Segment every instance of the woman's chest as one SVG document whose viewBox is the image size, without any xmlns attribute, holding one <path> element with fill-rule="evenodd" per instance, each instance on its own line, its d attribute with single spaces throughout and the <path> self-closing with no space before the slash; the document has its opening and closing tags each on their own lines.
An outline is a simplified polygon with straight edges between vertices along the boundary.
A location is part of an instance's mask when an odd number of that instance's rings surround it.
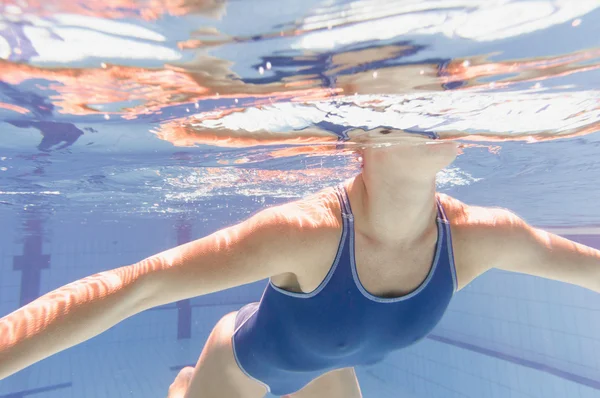
<svg viewBox="0 0 600 398">
<path fill-rule="evenodd" d="M 271 278 L 272 282 L 277 286 L 283 289 L 299 293 L 309 293 L 318 288 L 332 271 L 333 264 L 338 260 L 336 267 L 347 267 L 354 275 L 355 283 L 363 288 L 372 295 L 384 298 L 398 297 L 408 294 L 416 289 L 425 281 L 431 270 L 436 253 L 436 240 L 416 242 L 410 245 L 382 245 L 357 236 L 346 242 L 346 247 L 339 247 L 334 237 L 328 238 L 332 241 L 326 245 L 326 239 L 321 241 L 320 256 L 308 256 L 302 266 L 294 273 L 283 274 Z M 342 250 L 348 251 L 345 256 L 340 256 Z"/>
</svg>

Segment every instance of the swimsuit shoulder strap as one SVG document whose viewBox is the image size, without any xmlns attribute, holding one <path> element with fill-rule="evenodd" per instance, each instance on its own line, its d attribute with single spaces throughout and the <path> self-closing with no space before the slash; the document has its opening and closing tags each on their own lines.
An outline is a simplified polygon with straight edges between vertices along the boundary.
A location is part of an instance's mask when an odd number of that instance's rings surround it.
<svg viewBox="0 0 600 398">
<path fill-rule="evenodd" d="M 353 215 L 350 203 L 348 194 L 344 184 L 339 184 L 336 188 L 336 193 L 338 197 L 341 207 L 342 216 L 346 219 L 353 220 Z"/>
</svg>

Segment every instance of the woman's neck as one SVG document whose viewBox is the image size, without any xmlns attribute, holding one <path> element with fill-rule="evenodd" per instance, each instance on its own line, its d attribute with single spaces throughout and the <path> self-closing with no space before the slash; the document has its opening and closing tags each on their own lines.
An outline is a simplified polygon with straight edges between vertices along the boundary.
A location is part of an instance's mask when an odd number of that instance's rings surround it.
<svg viewBox="0 0 600 398">
<path fill-rule="evenodd" d="M 381 242 L 397 242 L 401 240 L 408 243 L 413 242 L 430 233 L 436 227 L 437 207 L 435 192 L 435 174 L 428 178 L 404 178 L 398 175 L 387 175 L 383 173 L 374 174 L 364 170 L 347 185 L 352 202 L 354 217 L 358 220 L 359 232 L 371 239 Z"/>
</svg>

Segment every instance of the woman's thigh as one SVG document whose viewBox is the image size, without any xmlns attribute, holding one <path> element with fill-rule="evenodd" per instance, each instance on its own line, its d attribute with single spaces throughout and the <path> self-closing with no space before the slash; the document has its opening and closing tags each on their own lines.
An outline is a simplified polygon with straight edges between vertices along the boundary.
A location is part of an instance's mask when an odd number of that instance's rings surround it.
<svg viewBox="0 0 600 398">
<path fill-rule="evenodd" d="M 185 398 L 263 398 L 267 391 L 264 386 L 248 377 L 238 366 L 234 356 L 231 341 L 231 337 L 234 331 L 236 311 L 224 316 L 215 326 L 209 336 L 197 363 L 191 380 Z"/>
<path fill-rule="evenodd" d="M 300 390 L 292 394 L 284 396 L 286 398 L 362 398 L 360 386 L 353 367 L 350 367 L 331 371 L 317 378 Z"/>
</svg>

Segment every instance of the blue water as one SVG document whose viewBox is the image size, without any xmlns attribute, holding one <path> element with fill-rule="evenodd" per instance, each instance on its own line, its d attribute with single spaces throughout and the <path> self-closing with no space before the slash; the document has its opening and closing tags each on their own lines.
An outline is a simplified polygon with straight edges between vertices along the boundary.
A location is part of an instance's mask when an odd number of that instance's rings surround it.
<svg viewBox="0 0 600 398">
<path fill-rule="evenodd" d="M 4 0 L 0 8 L 0 317 L 54 289 L 90 274 L 124 265 L 230 225 L 264 207 L 298 198 L 356 174 L 360 163 L 332 140 L 348 129 L 384 126 L 431 132 L 463 142 L 463 154 L 438 176 L 438 189 L 467 203 L 510 208 L 531 223 L 600 249 L 600 224 L 598 171 L 600 148 L 600 3 L 596 0 L 467 1 L 225 1 L 209 0 L 96 2 Z M 600 397 L 600 296 L 582 288 L 539 278 L 494 270 L 486 273 L 456 295 L 443 321 L 427 339 L 372 366 L 356 368 L 364 397 Z M 213 324 L 223 315 L 260 298 L 265 281 L 152 309 L 129 319 L 97 337 L 36 364 L 0 382 L 0 397 L 164 397 L 179 368 L 195 363 Z"/>
</svg>

